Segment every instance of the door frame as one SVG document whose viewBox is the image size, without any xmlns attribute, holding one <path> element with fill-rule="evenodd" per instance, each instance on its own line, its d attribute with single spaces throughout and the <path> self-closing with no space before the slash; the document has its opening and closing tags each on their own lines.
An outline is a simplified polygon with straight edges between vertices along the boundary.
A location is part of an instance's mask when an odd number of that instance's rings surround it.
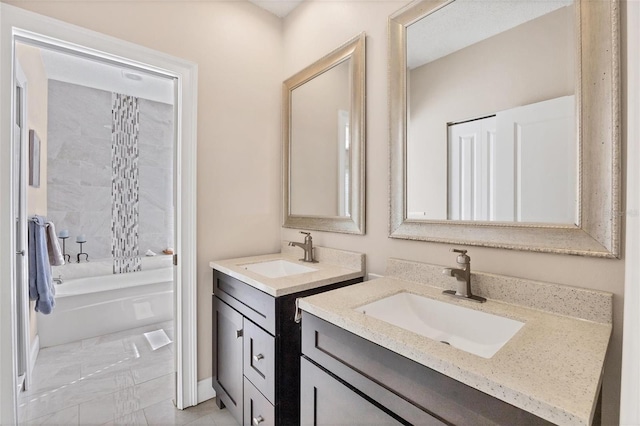
<svg viewBox="0 0 640 426">
<path fill-rule="evenodd" d="M 21 110 L 20 114 L 21 118 L 20 127 L 21 131 L 19 151 L 21 166 L 18 171 L 22 185 L 19 185 L 17 196 L 20 204 L 18 208 L 19 213 L 18 222 L 22 234 L 21 241 L 16 241 L 16 250 L 22 250 L 22 264 L 20 276 L 22 280 L 21 285 L 17 289 L 21 294 L 20 301 L 22 305 L 21 315 L 15 319 L 22 324 L 22 344 L 17 348 L 25 358 L 25 376 L 24 387 L 28 390 L 31 385 L 32 371 L 31 348 L 29 325 L 29 309 L 28 278 L 28 269 L 25 260 L 25 253 L 28 249 L 27 242 L 27 225 L 26 220 L 27 176 L 28 142 L 28 126 L 27 122 L 28 106 L 28 80 L 17 58 L 14 69 L 14 83 L 13 88 L 20 87 L 22 90 L 21 95 L 22 99 L 20 103 Z M 14 97 L 14 106 L 16 101 Z M 17 274 L 15 279 L 17 282 Z"/>
<path fill-rule="evenodd" d="M 626 155 L 627 159 L 626 176 L 626 232 L 624 306 L 620 416 L 620 425 L 640 425 L 640 407 L 637 402 L 640 398 L 640 124 L 637 119 L 640 113 L 640 5 L 636 2 L 624 2 L 626 9 L 626 34 L 626 78 L 622 84 L 627 86 L 622 99 L 624 104 L 626 96 Z"/>
<path fill-rule="evenodd" d="M 0 4 L 0 341 L 12 343 L 0 345 L 0 424 L 15 424 L 17 420 L 16 366 L 15 310 L 11 303 L 13 292 L 11 284 L 15 275 L 15 235 L 12 218 L 14 205 L 13 174 L 13 150 L 12 135 L 14 68 L 14 44 L 17 39 L 26 40 L 30 43 L 70 50 L 76 53 L 158 73 L 176 78 L 177 101 L 175 107 L 176 158 L 175 185 L 178 195 L 175 201 L 175 219 L 177 226 L 175 251 L 179 256 L 177 264 L 174 296 L 175 304 L 176 406 L 180 409 L 198 404 L 197 385 L 196 243 L 196 150 L 197 118 L 197 64 L 189 61 L 18 8 L 4 3 Z"/>
</svg>

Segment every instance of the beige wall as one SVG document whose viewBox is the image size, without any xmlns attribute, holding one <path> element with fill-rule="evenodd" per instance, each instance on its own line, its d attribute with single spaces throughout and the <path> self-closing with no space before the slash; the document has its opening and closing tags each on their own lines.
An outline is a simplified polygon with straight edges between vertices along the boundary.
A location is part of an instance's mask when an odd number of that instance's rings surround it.
<svg viewBox="0 0 640 426">
<path fill-rule="evenodd" d="M 283 77 L 290 75 L 315 60 L 361 31 L 366 31 L 367 37 L 367 230 L 365 237 L 313 231 L 314 244 L 367 253 L 367 271 L 380 274 L 384 272 L 387 258 L 394 257 L 451 266 L 455 260 L 447 245 L 424 242 L 388 239 L 389 208 L 388 199 L 388 166 L 387 63 L 387 16 L 407 3 L 390 1 L 370 2 L 328 2 L 307 0 L 285 19 L 284 34 L 285 55 Z M 614 293 L 614 333 L 605 367 L 604 388 L 604 424 L 616 424 L 618 417 L 620 375 L 624 261 L 470 247 L 473 268 L 477 270 L 569 285 L 604 290 Z M 282 239 L 301 240 L 297 230 L 282 228 Z"/>
<path fill-rule="evenodd" d="M 408 130 L 407 171 L 407 206 L 409 212 L 427 212 L 427 219 L 447 220 L 447 123 L 461 121 L 486 116 L 515 107 L 574 94 L 574 6 L 562 8 L 412 70 L 409 74 L 409 104 L 410 118 Z"/>
<path fill-rule="evenodd" d="M 35 131 L 41 142 L 40 153 L 40 188 L 27 186 L 27 205 L 28 215 L 36 214 L 46 216 L 47 212 L 47 116 L 48 81 L 39 49 L 19 43 L 16 46 L 16 56 L 27 78 L 27 127 Z M 30 336 L 32 344 L 37 334 L 37 318 L 34 308 L 36 302 L 30 302 Z"/>
<path fill-rule="evenodd" d="M 280 104 L 282 69 L 281 20 L 248 2 L 233 1 L 189 2 L 119 2 L 63 1 L 50 2 L 10 1 L 14 5 L 198 63 L 198 208 L 198 378 L 202 379 L 211 376 L 211 311 L 212 273 L 208 265 L 210 260 L 279 251 L 280 198 Z"/>
<path fill-rule="evenodd" d="M 48 81 L 42 58 L 38 49 L 18 42 L 16 46 L 16 55 L 27 78 L 28 83 L 27 92 L 27 101 L 28 115 L 27 119 L 28 129 L 34 129 L 41 142 L 40 169 L 40 188 L 27 186 L 27 198 L 28 214 L 47 215 L 47 159 L 46 155 L 47 149 L 47 115 Z"/>
</svg>

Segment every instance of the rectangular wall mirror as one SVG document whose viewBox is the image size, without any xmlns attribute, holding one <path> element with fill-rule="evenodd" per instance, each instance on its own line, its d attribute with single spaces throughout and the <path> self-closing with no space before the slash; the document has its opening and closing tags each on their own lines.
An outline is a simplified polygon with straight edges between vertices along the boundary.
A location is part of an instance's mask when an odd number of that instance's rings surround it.
<svg viewBox="0 0 640 426">
<path fill-rule="evenodd" d="M 284 227 L 361 234 L 365 233 L 364 190 L 365 157 L 364 152 L 365 116 L 365 34 L 362 33 L 311 65 L 283 82 L 283 173 Z"/>
<path fill-rule="evenodd" d="M 461 0 L 439 1 L 426 0 L 412 3 L 389 18 L 390 52 L 389 81 L 390 93 L 391 199 L 390 237 L 602 257 L 617 257 L 619 252 L 620 168 L 619 116 L 618 2 L 581 0 L 519 1 L 492 5 L 481 1 Z"/>
</svg>

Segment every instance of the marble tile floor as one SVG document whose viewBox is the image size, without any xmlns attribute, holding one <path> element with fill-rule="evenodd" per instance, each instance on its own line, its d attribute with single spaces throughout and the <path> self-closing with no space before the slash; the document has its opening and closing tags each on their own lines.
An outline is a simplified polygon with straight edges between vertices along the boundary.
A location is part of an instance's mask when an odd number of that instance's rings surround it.
<svg viewBox="0 0 640 426">
<path fill-rule="evenodd" d="M 36 362 L 31 389 L 19 394 L 18 406 L 19 424 L 50 425 L 213 425 L 221 426 L 237 425 L 227 410 L 219 410 L 212 399 L 185 410 L 177 410 L 173 405 L 174 378 L 173 343 L 166 343 L 173 340 L 173 321 L 161 323 L 52 347 L 41 349 Z M 151 339 L 146 338 L 144 333 L 157 332 L 148 335 Z"/>
</svg>

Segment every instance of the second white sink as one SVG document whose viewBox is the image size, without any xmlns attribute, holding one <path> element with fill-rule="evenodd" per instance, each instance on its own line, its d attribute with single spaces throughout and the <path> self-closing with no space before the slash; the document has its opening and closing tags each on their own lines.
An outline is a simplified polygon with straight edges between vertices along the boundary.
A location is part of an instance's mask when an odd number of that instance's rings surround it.
<svg viewBox="0 0 640 426">
<path fill-rule="evenodd" d="M 310 272 L 316 271 L 317 269 L 285 260 L 279 259 L 277 260 L 242 265 L 242 268 L 269 278 L 278 278 Z"/>
<path fill-rule="evenodd" d="M 418 334 L 485 358 L 490 358 L 521 329 L 524 323 L 507 318 L 443 302 L 409 293 L 401 292 L 357 308 L 357 311 Z"/>
</svg>

